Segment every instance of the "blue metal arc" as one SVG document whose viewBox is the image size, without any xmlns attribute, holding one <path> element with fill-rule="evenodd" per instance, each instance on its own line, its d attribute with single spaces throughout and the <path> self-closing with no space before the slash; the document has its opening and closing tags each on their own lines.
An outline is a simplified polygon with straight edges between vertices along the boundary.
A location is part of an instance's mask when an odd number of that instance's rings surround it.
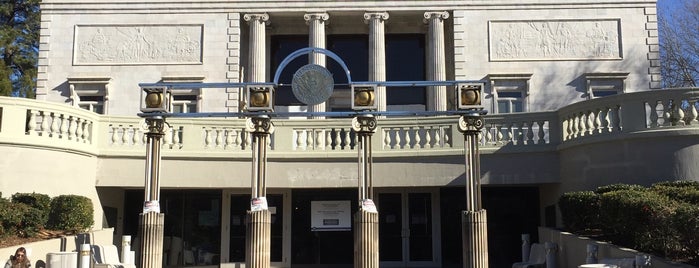
<svg viewBox="0 0 699 268">
<path fill-rule="evenodd" d="M 346 74 L 348 83 L 351 84 L 352 82 L 350 72 L 344 61 L 335 53 L 326 49 L 314 47 L 307 47 L 295 51 L 288 55 L 280 64 L 275 73 L 273 81 L 274 85 L 279 85 L 279 78 L 282 72 L 289 63 L 296 58 L 307 54 L 314 53 L 322 53 L 336 61 L 342 67 Z"/>
</svg>

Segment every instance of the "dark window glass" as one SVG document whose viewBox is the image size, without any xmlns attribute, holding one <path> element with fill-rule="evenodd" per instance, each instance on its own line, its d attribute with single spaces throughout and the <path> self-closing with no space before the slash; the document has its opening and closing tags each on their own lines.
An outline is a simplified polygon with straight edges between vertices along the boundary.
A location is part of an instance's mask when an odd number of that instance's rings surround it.
<svg viewBox="0 0 699 268">
<path fill-rule="evenodd" d="M 287 56 L 295 51 L 308 46 L 308 36 L 304 35 L 276 35 L 271 37 L 271 67 L 270 80 L 274 79 L 274 75 L 275 75 L 282 62 Z M 276 88 L 274 100 L 274 105 L 278 106 L 305 105 L 295 98 L 291 89 L 291 83 L 294 73 L 301 67 L 308 64 L 308 56 L 300 56 L 289 63 L 283 70 L 279 78 L 278 83 L 285 85 Z"/>
<path fill-rule="evenodd" d="M 388 34 L 386 37 L 386 81 L 425 81 L 425 46 L 424 35 L 420 34 Z M 425 104 L 426 96 L 426 91 L 425 87 L 388 87 L 386 94 L 386 99 L 387 105 L 396 105 Z"/>
</svg>

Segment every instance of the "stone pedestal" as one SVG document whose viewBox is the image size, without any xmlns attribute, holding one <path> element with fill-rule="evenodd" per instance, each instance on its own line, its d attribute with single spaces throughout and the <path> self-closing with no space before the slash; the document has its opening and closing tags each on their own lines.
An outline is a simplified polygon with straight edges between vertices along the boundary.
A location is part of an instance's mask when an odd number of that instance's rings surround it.
<svg viewBox="0 0 699 268">
<path fill-rule="evenodd" d="M 163 246 L 164 224 L 165 215 L 163 213 L 151 212 L 146 213 L 139 214 L 139 230 L 140 246 L 141 250 L 140 254 L 138 267 L 145 268 L 162 268 L 163 266 L 162 259 L 163 261 Z"/>
<path fill-rule="evenodd" d="M 463 268 L 488 268 L 488 254 L 487 231 L 487 217 L 486 210 L 482 210 L 476 211 L 463 211 L 462 213 L 463 257 L 464 261 Z"/>
<path fill-rule="evenodd" d="M 378 213 L 360 209 L 354 216 L 355 235 L 354 242 L 354 268 L 379 268 L 379 239 L 378 235 L 379 231 Z"/>
<path fill-rule="evenodd" d="M 271 213 L 267 210 L 261 210 L 259 211 L 248 211 L 246 217 L 246 267 L 251 268 L 270 268 L 270 258 L 271 220 Z"/>
</svg>

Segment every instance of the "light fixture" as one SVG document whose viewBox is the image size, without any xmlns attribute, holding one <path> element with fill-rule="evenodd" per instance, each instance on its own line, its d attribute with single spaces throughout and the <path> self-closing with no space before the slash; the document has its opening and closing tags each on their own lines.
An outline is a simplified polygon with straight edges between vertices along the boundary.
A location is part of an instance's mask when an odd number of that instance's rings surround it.
<svg viewBox="0 0 699 268">
<path fill-rule="evenodd" d="M 247 111 L 273 111 L 273 100 L 274 86 L 266 86 L 246 86 L 247 96 Z"/>
<path fill-rule="evenodd" d="M 151 86 L 147 87 L 142 87 L 141 96 L 141 108 L 140 108 L 142 112 L 169 112 L 170 108 L 170 99 L 171 97 L 167 87 L 161 86 Z"/>
<path fill-rule="evenodd" d="M 482 92 L 484 87 L 484 83 L 461 83 L 456 86 L 457 105 L 459 110 L 465 110 L 484 109 L 484 106 L 482 104 Z"/>
<path fill-rule="evenodd" d="M 354 110 L 376 110 L 378 106 L 377 104 L 375 95 L 376 91 L 376 85 L 359 85 L 351 84 L 351 99 L 352 97 L 351 108 Z"/>
</svg>

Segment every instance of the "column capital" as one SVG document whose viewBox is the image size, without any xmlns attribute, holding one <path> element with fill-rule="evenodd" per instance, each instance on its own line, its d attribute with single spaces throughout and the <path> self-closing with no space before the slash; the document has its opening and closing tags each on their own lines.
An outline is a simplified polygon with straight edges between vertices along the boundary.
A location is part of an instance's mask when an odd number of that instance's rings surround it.
<svg viewBox="0 0 699 268">
<path fill-rule="evenodd" d="M 427 23 L 433 19 L 436 19 L 445 20 L 449 18 L 449 12 L 445 11 L 429 11 L 424 13 L 424 22 Z"/>
<path fill-rule="evenodd" d="M 266 13 L 247 13 L 249 14 L 244 14 L 243 19 L 248 22 L 257 21 L 259 22 L 268 24 L 269 22 L 269 15 Z"/>
<path fill-rule="evenodd" d="M 304 14 L 304 20 L 306 21 L 306 25 L 309 25 L 310 22 L 316 20 L 318 20 L 322 22 L 325 22 L 329 20 L 329 14 L 327 13 L 308 13 Z"/>
<path fill-rule="evenodd" d="M 384 21 L 389 19 L 389 13 L 385 12 L 367 12 L 365 13 L 364 14 L 364 21 L 365 23 L 369 23 L 372 20 L 382 20 Z"/>
</svg>

